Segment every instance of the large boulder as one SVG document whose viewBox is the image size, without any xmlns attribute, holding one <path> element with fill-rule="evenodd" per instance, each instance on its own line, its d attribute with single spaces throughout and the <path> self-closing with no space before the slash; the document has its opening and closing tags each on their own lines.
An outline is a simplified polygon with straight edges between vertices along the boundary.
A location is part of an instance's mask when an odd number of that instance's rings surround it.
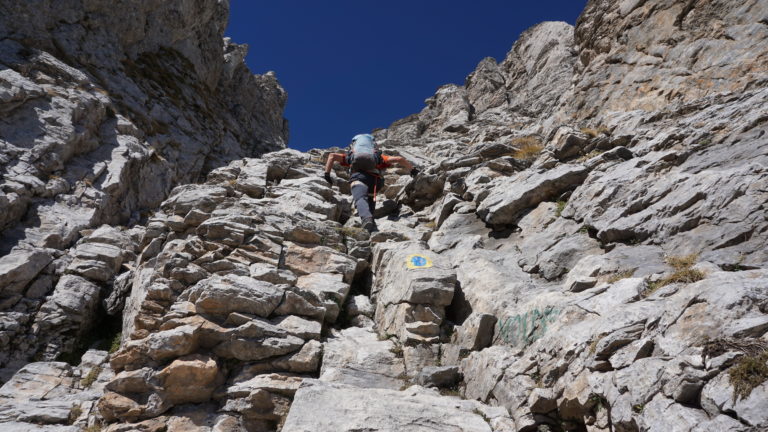
<svg viewBox="0 0 768 432">
<path fill-rule="evenodd" d="M 550 170 L 545 170 L 533 173 L 525 172 L 509 177 L 502 177 L 492 182 L 487 186 L 488 192 L 482 199 L 477 208 L 477 214 L 486 222 L 493 225 L 506 225 L 515 223 L 523 210 L 535 207 L 541 202 L 555 199 L 566 191 L 574 189 L 584 181 L 588 174 L 588 169 L 581 165 L 562 164 Z"/>
<path fill-rule="evenodd" d="M 341 384 L 333 384 L 315 380 L 306 380 L 296 393 L 293 404 L 282 430 L 286 432 L 295 432 L 352 431 L 364 429 L 373 431 L 418 430 L 434 429 L 467 432 L 492 432 L 505 423 L 511 428 L 511 421 L 503 408 L 490 407 L 474 401 L 463 400 L 456 398 L 445 398 L 416 386 L 402 392 L 383 389 L 363 389 Z M 321 417 L 317 416 L 318 411 L 325 414 Z"/>
<path fill-rule="evenodd" d="M 284 286 L 277 285 L 243 276 L 230 275 L 232 276 L 215 276 L 200 282 L 183 293 L 179 300 L 194 303 L 199 312 L 213 315 L 226 316 L 233 312 L 238 312 L 252 314 L 263 317 L 269 316 L 280 303 L 283 297 Z"/>
</svg>

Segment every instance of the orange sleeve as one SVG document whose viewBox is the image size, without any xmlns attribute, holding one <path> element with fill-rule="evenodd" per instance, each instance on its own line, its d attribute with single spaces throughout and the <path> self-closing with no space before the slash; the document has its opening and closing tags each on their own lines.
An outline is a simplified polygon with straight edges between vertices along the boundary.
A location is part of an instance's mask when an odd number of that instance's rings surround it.
<svg viewBox="0 0 768 432">
<path fill-rule="evenodd" d="M 390 156 L 384 155 L 382 153 L 381 157 L 383 162 L 376 167 L 381 169 L 388 168 L 391 166 L 390 160 Z"/>
</svg>

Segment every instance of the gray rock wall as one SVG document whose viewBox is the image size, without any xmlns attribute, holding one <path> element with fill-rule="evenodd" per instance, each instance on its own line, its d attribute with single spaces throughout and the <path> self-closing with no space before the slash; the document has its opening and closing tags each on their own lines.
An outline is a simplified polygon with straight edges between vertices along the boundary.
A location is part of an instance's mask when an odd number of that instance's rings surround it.
<svg viewBox="0 0 768 432">
<path fill-rule="evenodd" d="M 288 125 L 283 116 L 286 95 L 273 74 L 253 75 L 243 62 L 248 47 L 223 38 L 228 16 L 228 2 L 149 1 L 145 2 L 55 1 L 25 2 L 1 1 L 0 6 L 0 248 L 0 325 L 1 367 L 15 360 L 23 363 L 35 354 L 52 359 L 73 343 L 53 343 L 46 320 L 56 324 L 55 334 L 81 335 L 100 312 L 99 301 L 113 287 L 113 278 L 134 258 L 133 243 L 88 242 L 68 251 L 74 243 L 102 224 L 131 225 L 145 219 L 166 198 L 175 185 L 197 182 L 204 174 L 235 159 L 254 156 L 286 146 Z M 61 307 L 84 290 L 88 292 L 84 305 L 68 305 L 85 313 L 69 328 L 53 318 Z M 86 279 L 63 279 L 63 274 L 76 273 Z M 42 305 L 39 319 L 34 317 Z"/>
<path fill-rule="evenodd" d="M 766 26 L 764 22 L 768 11 L 765 1 L 755 0 L 735 3 L 730 1 L 682 2 L 667 0 L 628 0 L 622 1 L 602 0 L 590 1 L 578 20 L 575 31 L 575 41 L 579 57 L 573 91 L 566 104 L 568 114 L 593 123 L 601 122 L 610 112 L 655 111 L 666 106 L 689 103 L 711 95 L 743 91 L 763 86 L 767 59 L 762 54 L 765 50 Z"/>
<path fill-rule="evenodd" d="M 28 248 L 0 258 L 0 280 L 4 286 L 1 342 L 13 347 L 0 360 L 25 362 L 27 357 L 12 354 L 37 352 L 40 360 L 52 360 L 92 333 L 91 310 L 98 309 L 123 319 L 121 346 L 109 356 L 90 350 L 78 367 L 47 361 L 27 364 L 0 389 L 0 426 L 62 431 L 89 425 L 112 431 L 351 431 L 428 430 L 483 431 L 755 431 L 768 429 L 768 308 L 768 219 L 764 216 L 768 199 L 768 77 L 765 66 L 768 32 L 765 1 L 729 2 L 590 1 L 575 28 L 563 23 L 542 23 L 524 33 L 501 64 L 485 58 L 463 84 L 442 86 L 421 111 L 375 133 L 388 153 L 406 155 L 423 169 L 414 179 L 398 169 L 389 170 L 376 214 L 380 232 L 369 235 L 356 226 L 344 169 L 336 170 L 332 186 L 320 177 L 328 150 L 281 151 L 233 161 L 207 173 L 205 182 L 174 186 L 145 222 L 128 228 L 106 226 L 85 231 L 72 249 Z M 6 97 L 15 101 L 39 93 L 40 81 L 19 82 Z M 90 388 L 74 379 L 96 363 L 100 367 Z M 199 69 L 193 49 L 188 55 L 189 70 L 219 73 L 209 64 Z M 174 45 L 159 59 L 179 59 L 186 48 Z M 165 150 L 169 166 L 191 155 Z M 229 44 L 224 57 L 237 62 L 242 50 Z M 122 131 L 143 130 L 125 114 Z M 206 95 L 203 82 L 184 98 Z M 36 184 L 33 177 L 18 175 L 15 181 Z M 59 199 L 50 208 L 71 208 Z"/>
</svg>

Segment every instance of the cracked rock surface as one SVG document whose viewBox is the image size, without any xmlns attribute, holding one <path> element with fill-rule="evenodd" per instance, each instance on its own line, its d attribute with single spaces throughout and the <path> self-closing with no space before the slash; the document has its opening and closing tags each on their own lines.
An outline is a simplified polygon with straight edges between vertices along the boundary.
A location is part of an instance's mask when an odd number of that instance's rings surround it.
<svg viewBox="0 0 768 432">
<path fill-rule="evenodd" d="M 282 150 L 287 136 L 281 110 L 286 97 L 272 75 L 252 76 L 242 65 L 245 49 L 221 38 L 227 2 L 143 4 L 114 23 L 98 1 L 79 9 L 64 1 L 30 13 L 31 5 L 2 2 L 5 38 L 0 39 L 0 96 L 2 153 L 0 292 L 0 429 L 58 431 L 98 427 L 106 431 L 569 431 L 761 431 L 768 428 L 768 217 L 768 67 L 768 5 L 764 2 L 590 1 L 576 24 L 544 22 L 523 33 L 502 62 L 484 58 L 463 84 L 442 86 L 420 112 L 373 133 L 387 153 L 406 156 L 422 169 L 414 179 L 399 169 L 389 170 L 376 213 L 380 233 L 367 234 L 354 214 L 345 171 L 337 169 L 332 187 L 321 177 L 326 150 Z M 80 24 L 96 17 L 107 21 L 98 31 Z M 165 34 L 155 26 L 173 21 Z"/>
</svg>

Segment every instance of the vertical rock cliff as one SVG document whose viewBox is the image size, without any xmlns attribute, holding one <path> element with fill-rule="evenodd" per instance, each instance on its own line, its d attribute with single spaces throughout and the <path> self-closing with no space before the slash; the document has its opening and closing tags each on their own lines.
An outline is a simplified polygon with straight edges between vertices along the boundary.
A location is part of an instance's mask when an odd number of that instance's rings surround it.
<svg viewBox="0 0 768 432">
<path fill-rule="evenodd" d="M 127 8 L 119 21 L 98 2 L 55 3 L 59 14 L 31 13 L 32 5 L 8 6 L 10 36 L 0 42 L 6 85 L 2 137 L 7 144 L 4 244 L 10 248 L 0 260 L 3 356 L 8 377 L 0 391 L 0 426 L 9 430 L 204 431 L 554 431 L 760 431 L 768 428 L 768 217 L 768 4 L 764 1 L 591 0 L 575 25 L 547 21 L 524 32 L 502 62 L 484 58 L 463 84 L 442 86 L 421 111 L 373 133 L 387 153 L 405 155 L 423 168 L 415 178 L 391 169 L 376 212 L 380 232 L 369 234 L 358 227 L 344 170 L 337 169 L 333 186 L 321 178 L 326 150 L 280 150 L 287 135 L 281 112 L 285 96 L 273 76 L 253 77 L 242 64 L 244 49 L 221 39 L 226 3 L 150 2 Z M 93 330 L 95 326 L 120 328 L 121 336 Z M 35 12 L 55 8 L 44 1 Z"/>
</svg>

